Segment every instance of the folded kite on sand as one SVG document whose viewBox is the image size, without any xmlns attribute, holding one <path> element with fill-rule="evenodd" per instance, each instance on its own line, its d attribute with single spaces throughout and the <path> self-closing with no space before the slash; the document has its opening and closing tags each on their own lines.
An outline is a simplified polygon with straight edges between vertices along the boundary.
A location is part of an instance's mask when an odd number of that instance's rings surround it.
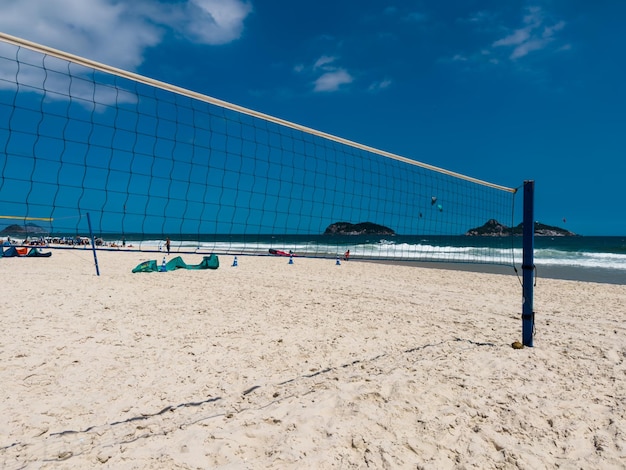
<svg viewBox="0 0 626 470">
<path fill-rule="evenodd" d="M 291 252 L 287 252 L 280 250 L 273 249 L 269 249 L 269 253 L 276 256 L 296 256 Z"/>
<path fill-rule="evenodd" d="M 217 255 L 212 254 L 209 256 L 205 256 L 200 264 L 192 265 L 186 264 L 180 256 L 173 258 L 165 264 L 165 271 L 172 271 L 178 269 L 200 270 L 203 269 L 217 269 L 219 266 L 219 260 Z M 158 265 L 156 260 L 150 260 L 141 263 L 132 270 L 133 273 L 142 272 L 156 272 L 163 271 L 160 265 Z"/>
</svg>

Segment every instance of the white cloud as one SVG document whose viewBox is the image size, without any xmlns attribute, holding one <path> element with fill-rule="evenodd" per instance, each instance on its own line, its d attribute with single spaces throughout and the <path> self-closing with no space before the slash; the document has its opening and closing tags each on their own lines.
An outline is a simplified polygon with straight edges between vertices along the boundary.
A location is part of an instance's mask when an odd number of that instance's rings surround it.
<svg viewBox="0 0 626 470">
<path fill-rule="evenodd" d="M 527 13 L 523 18 L 523 22 L 524 26 L 515 30 L 503 38 L 495 41 L 491 44 L 495 48 L 513 48 L 509 56 L 512 61 L 523 57 L 534 51 L 545 49 L 551 42 L 555 40 L 555 33 L 562 30 L 565 26 L 565 21 L 560 21 L 550 25 L 545 25 L 544 13 L 540 7 L 532 7 L 527 9 Z"/>
<path fill-rule="evenodd" d="M 332 70 L 332 67 L 328 67 L 336 60 L 336 57 L 330 56 L 324 56 L 321 56 L 315 63 L 313 67 L 315 69 L 313 70 L 321 68 L 325 70 Z"/>
<path fill-rule="evenodd" d="M 528 40 L 530 36 L 530 31 L 527 28 L 521 29 L 515 31 L 511 34 L 502 39 L 495 41 L 493 44 L 494 47 L 503 46 L 518 45 Z"/>
<path fill-rule="evenodd" d="M 379 82 L 375 82 L 370 85 L 368 89 L 370 91 L 377 91 L 385 89 L 391 86 L 393 82 L 389 79 L 385 79 Z"/>
<path fill-rule="evenodd" d="M 242 33 L 244 20 L 253 9 L 249 3 L 239 0 L 190 0 L 173 4 L 144 0 L 125 2 L 114 0 L 18 0 L 4 3 L 0 17 L 0 30 L 13 35 L 125 69 L 134 70 L 142 63 L 145 50 L 158 44 L 167 29 L 198 43 L 209 44 L 222 44 L 238 39 Z"/>
<path fill-rule="evenodd" d="M 314 92 L 326 92 L 337 91 L 341 85 L 349 84 L 353 81 L 353 77 L 344 69 L 339 69 L 334 71 L 325 73 L 316 80 L 315 81 Z"/>
<path fill-rule="evenodd" d="M 215 45 L 228 43 L 239 38 L 243 30 L 243 22 L 252 10 L 252 4 L 238 0 L 190 0 L 183 6 L 184 14 L 180 23 L 174 26 L 193 40 L 201 43 Z"/>
<path fill-rule="evenodd" d="M 458 62 L 470 62 L 482 64 L 502 64 L 508 61 L 516 61 L 536 51 L 547 49 L 554 51 L 565 50 L 568 46 L 558 46 L 559 39 L 558 33 L 564 29 L 567 24 L 563 21 L 551 20 L 549 14 L 540 7 L 530 7 L 523 10 L 523 15 L 517 28 L 504 27 L 500 22 L 501 15 L 497 13 L 483 10 L 458 21 L 471 26 L 473 30 L 478 31 L 482 34 L 491 34 L 495 31 L 499 32 L 501 37 L 490 43 L 490 47 L 484 47 L 479 51 L 462 53 L 458 53 L 445 61 Z"/>
<path fill-rule="evenodd" d="M 0 30 L 42 44 L 120 67 L 134 68 L 142 62 L 142 52 L 147 47 L 155 45 L 159 41 L 160 33 L 155 26 L 125 14 L 125 9 L 123 5 L 101 0 L 50 0 L 43 2 L 36 0 L 21 0 L 4 5 L 0 21 Z"/>
<path fill-rule="evenodd" d="M 309 70 L 313 75 L 321 74 L 318 78 L 314 80 L 314 92 L 331 92 L 338 91 L 342 85 L 345 85 L 353 82 L 354 78 L 346 69 L 341 67 L 337 63 L 339 58 L 329 55 L 321 55 L 313 64 Z M 304 69 L 300 68 L 295 70 L 301 71 Z"/>
<path fill-rule="evenodd" d="M 167 29 L 178 35 L 203 44 L 221 44 L 237 39 L 242 32 L 244 18 L 252 11 L 249 4 L 239 0 L 189 0 L 173 4 L 147 0 L 137 0 L 125 2 L 118 0 L 20 0 L 4 3 L 0 18 L 0 31 L 67 52 L 130 71 L 136 70 L 143 62 L 146 49 L 158 45 Z M 48 74 L 43 77 L 36 67 L 22 68 L 20 75 L 21 83 L 31 84 L 34 90 L 45 86 L 48 98 L 64 99 L 70 87 L 72 96 L 85 98 L 85 103 L 90 103 L 94 95 L 100 104 L 136 100 L 133 95 L 84 81 L 71 80 L 66 74 Z M 7 67 L 0 70 L 0 78 L 7 78 L 6 82 L 0 80 L 0 89 L 13 81 L 16 72 Z M 45 65 L 50 69 L 61 69 L 67 72 L 67 66 L 60 60 L 48 58 Z M 23 49 L 19 58 L 40 61 L 40 55 Z M 14 47 L 0 42 L 0 50 L 7 50 L 14 55 Z M 73 73 L 80 73 L 81 68 L 74 68 Z"/>
<path fill-rule="evenodd" d="M 558 23 L 553 26 L 549 27 L 545 27 L 542 35 L 544 38 L 548 38 L 553 36 L 555 32 L 557 32 L 561 30 L 565 27 L 565 22 L 563 21 L 559 21 Z"/>
<path fill-rule="evenodd" d="M 540 50 L 544 48 L 546 44 L 545 40 L 536 39 L 532 39 L 525 42 L 516 47 L 510 55 L 510 59 L 514 60 L 527 55 L 533 51 Z"/>
<path fill-rule="evenodd" d="M 528 12 L 523 18 L 523 22 L 528 25 L 532 28 L 536 28 L 542 23 L 543 19 L 543 13 L 540 7 L 535 6 L 527 8 Z"/>
</svg>

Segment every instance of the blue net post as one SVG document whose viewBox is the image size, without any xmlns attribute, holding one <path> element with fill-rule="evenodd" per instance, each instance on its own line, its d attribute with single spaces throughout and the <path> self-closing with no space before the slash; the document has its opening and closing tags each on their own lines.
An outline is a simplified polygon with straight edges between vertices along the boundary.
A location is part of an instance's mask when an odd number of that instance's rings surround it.
<svg viewBox="0 0 626 470">
<path fill-rule="evenodd" d="M 535 226 L 534 219 L 534 181 L 525 181 L 524 186 L 523 209 L 523 259 L 522 263 L 523 277 L 523 294 L 522 317 L 522 342 L 524 346 L 533 347 L 534 315 L 533 306 L 534 286 L 533 282 L 534 266 L 534 230 Z"/>
<path fill-rule="evenodd" d="M 99 270 L 97 255 L 96 251 L 94 235 L 93 234 L 91 222 L 89 213 L 86 213 L 87 220 L 89 229 L 91 244 L 94 258 L 96 271 L 98 277 L 100 275 Z"/>
</svg>

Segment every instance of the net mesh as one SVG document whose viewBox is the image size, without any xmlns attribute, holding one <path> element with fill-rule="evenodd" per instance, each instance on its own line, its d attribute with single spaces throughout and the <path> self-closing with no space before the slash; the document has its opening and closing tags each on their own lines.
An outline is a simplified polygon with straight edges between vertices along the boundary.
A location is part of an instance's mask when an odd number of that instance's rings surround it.
<svg viewBox="0 0 626 470">
<path fill-rule="evenodd" d="M 42 46 L 0 41 L 0 147 L 4 155 L 0 168 L 0 227 L 5 235 L 46 241 L 50 246 L 83 243 L 88 230 L 85 214 L 89 213 L 98 245 L 120 249 L 159 250 L 168 237 L 175 252 L 264 253 L 272 247 L 311 256 L 332 257 L 351 248 L 352 257 L 512 264 L 511 237 L 466 237 L 467 231 L 490 220 L 512 221 L 515 191 L 442 170 L 164 84 L 57 53 Z M 353 224 L 330 236 L 339 221 Z"/>
</svg>

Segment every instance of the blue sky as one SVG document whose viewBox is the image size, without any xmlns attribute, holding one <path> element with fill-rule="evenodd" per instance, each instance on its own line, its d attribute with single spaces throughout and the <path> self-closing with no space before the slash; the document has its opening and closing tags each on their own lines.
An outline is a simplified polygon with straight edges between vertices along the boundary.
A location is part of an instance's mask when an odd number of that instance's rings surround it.
<svg viewBox="0 0 626 470">
<path fill-rule="evenodd" d="M 626 172 L 626 63 L 624 59 L 626 2 L 569 0 L 383 1 L 284 1 L 194 0 L 180 1 L 46 0 L 1 1 L 0 31 L 90 58 L 393 153 L 506 186 L 517 187 L 526 179 L 536 180 L 536 220 L 585 235 L 626 235 L 626 197 L 623 189 Z"/>
</svg>

